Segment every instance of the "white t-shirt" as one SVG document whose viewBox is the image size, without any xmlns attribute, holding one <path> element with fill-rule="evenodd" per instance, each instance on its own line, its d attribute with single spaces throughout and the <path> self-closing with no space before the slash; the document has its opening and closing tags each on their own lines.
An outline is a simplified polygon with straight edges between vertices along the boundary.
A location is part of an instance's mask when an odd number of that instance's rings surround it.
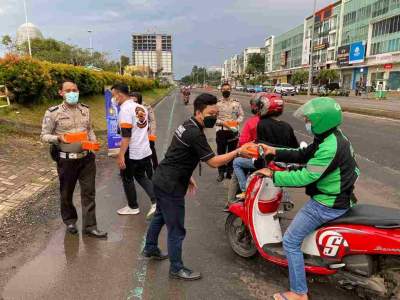
<svg viewBox="0 0 400 300">
<path fill-rule="evenodd" d="M 135 160 L 139 160 L 147 157 L 152 154 L 150 147 L 148 136 L 148 131 L 149 121 L 147 109 L 143 106 L 135 103 L 131 98 L 123 103 L 120 107 L 119 116 L 119 124 L 120 128 L 132 128 L 132 133 L 129 145 L 129 158 Z"/>
</svg>

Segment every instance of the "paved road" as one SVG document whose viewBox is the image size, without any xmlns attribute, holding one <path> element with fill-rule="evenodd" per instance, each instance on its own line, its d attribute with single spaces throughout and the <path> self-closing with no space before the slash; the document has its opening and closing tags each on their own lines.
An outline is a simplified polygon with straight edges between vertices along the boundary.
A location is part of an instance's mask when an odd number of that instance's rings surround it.
<svg viewBox="0 0 400 300">
<path fill-rule="evenodd" d="M 142 259 L 140 254 L 147 225 L 144 217 L 150 203 L 140 190 L 140 203 L 143 213 L 137 216 L 118 217 L 115 211 L 125 204 L 123 192 L 114 160 L 100 156 L 98 163 L 97 193 L 98 215 L 100 227 L 109 231 L 109 240 L 103 241 L 66 235 L 64 227 L 58 219 L 48 225 L 49 237 L 44 238 L 43 232 L 39 230 L 34 242 L 24 249 L 0 261 L 0 270 L 7 270 L 8 277 L 0 283 L 0 293 L 3 299 L 266 299 L 273 293 L 287 287 L 287 271 L 265 262 L 259 257 L 248 260 L 237 257 L 231 250 L 224 233 L 225 215 L 222 211 L 226 194 L 226 186 L 215 182 L 216 171 L 207 167 L 203 167 L 203 176 L 197 176 L 200 188 L 196 196 L 187 199 L 187 212 L 186 216 L 187 236 L 184 245 L 184 260 L 187 265 L 203 273 L 204 278 L 197 282 L 181 282 L 167 279 L 168 262 L 155 262 Z M 360 154 L 359 162 L 365 174 L 359 184 L 368 201 L 375 201 L 398 207 L 400 193 L 395 184 L 398 180 L 400 166 L 395 154 L 399 141 L 399 123 L 347 115 L 345 128 Z M 166 151 L 173 130 L 192 113 L 192 106 L 183 106 L 177 94 L 173 94 L 156 107 L 159 126 L 158 154 L 162 155 Z M 328 283 L 318 282 L 310 283 L 311 292 L 315 299 L 357 299 L 352 293 L 343 291 Z M 309 140 L 301 123 L 293 119 L 289 113 L 293 108 L 288 106 L 284 118 L 294 123 L 299 139 Z M 291 194 L 298 201 L 296 207 L 301 206 L 305 199 L 300 189 Z M 161 246 L 165 250 L 165 234 L 162 234 Z M 248 111 L 248 98 L 243 97 L 242 101 Z M 208 134 L 211 144 L 215 141 L 210 130 Z M 382 163 L 386 168 L 377 168 Z"/>
</svg>

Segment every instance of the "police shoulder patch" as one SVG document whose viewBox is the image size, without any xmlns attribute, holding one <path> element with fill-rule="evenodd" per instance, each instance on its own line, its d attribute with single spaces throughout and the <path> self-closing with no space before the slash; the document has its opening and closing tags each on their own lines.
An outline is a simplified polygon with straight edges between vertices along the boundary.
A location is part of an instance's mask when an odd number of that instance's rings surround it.
<svg viewBox="0 0 400 300">
<path fill-rule="evenodd" d="M 59 108 L 58 104 L 57 106 L 50 107 L 48 110 L 51 112 L 53 112 L 59 109 Z"/>
<path fill-rule="evenodd" d="M 83 103 L 80 103 L 80 105 L 84 107 L 89 108 L 89 106 Z"/>
</svg>

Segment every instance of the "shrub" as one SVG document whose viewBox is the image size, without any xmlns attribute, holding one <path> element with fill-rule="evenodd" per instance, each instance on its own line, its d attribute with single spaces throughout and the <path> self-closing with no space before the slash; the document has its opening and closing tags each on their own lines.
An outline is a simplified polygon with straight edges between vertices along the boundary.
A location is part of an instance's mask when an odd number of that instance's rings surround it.
<svg viewBox="0 0 400 300">
<path fill-rule="evenodd" d="M 77 67 L 72 65 L 62 64 L 57 64 L 35 60 L 28 57 L 20 57 L 9 55 L 0 60 L 0 84 L 5 83 L 10 91 L 14 101 L 23 104 L 34 104 L 49 99 L 53 99 L 57 97 L 60 83 L 65 80 L 72 80 L 77 84 L 82 96 L 87 96 L 101 94 L 104 90 L 105 86 L 119 82 L 126 83 L 133 91 L 141 91 L 155 88 L 157 85 L 155 81 L 150 79 L 135 77 L 128 75 L 121 75 L 110 72 L 101 72 L 89 70 L 83 67 Z"/>
</svg>

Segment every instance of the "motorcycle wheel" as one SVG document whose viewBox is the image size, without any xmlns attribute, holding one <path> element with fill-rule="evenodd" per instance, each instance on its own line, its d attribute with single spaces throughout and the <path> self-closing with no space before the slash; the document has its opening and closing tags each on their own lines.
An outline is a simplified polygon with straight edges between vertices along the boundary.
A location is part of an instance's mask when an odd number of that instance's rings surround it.
<svg viewBox="0 0 400 300">
<path fill-rule="evenodd" d="M 225 228 L 231 246 L 234 252 L 238 255 L 244 258 L 248 258 L 253 257 L 257 253 L 257 249 L 252 238 L 250 233 L 241 219 L 237 216 L 233 214 L 229 214 L 226 221 Z"/>
</svg>

